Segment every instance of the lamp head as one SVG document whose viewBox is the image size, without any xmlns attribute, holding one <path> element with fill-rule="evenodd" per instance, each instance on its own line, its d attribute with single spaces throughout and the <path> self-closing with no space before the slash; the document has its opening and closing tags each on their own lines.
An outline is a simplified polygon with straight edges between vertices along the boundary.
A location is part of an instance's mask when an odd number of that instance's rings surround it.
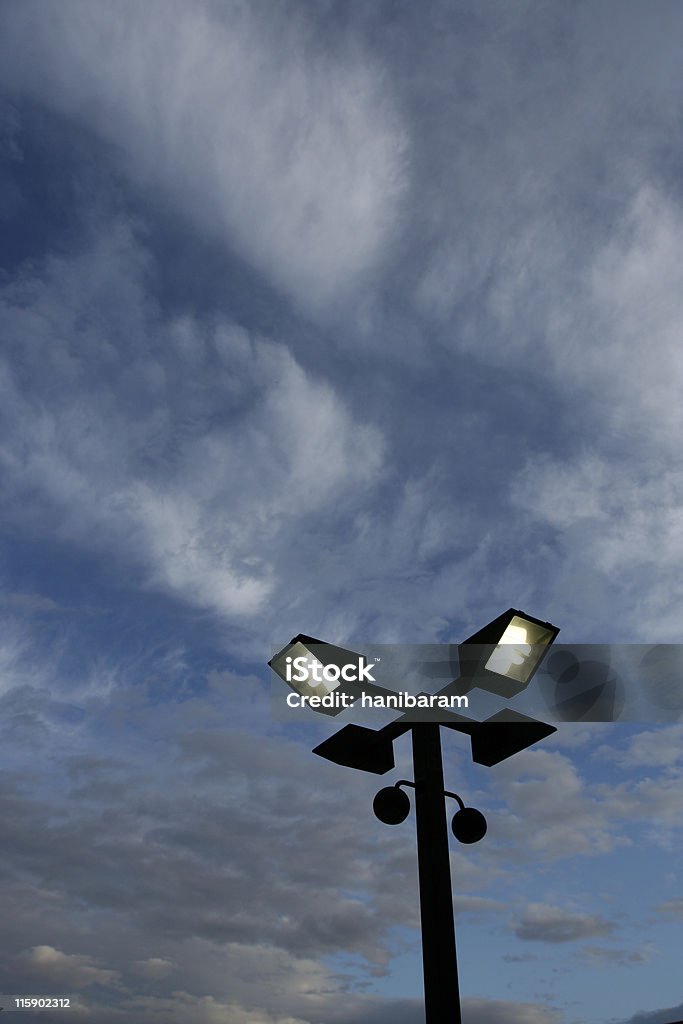
<svg viewBox="0 0 683 1024">
<path fill-rule="evenodd" d="M 376 795 L 373 802 L 373 810 L 376 817 L 385 824 L 395 825 L 404 822 L 410 811 L 410 800 L 406 793 L 396 786 L 390 786 L 379 791 Z"/>
<path fill-rule="evenodd" d="M 460 671 L 463 676 L 477 679 L 475 685 L 507 698 L 512 697 L 524 690 L 540 665 L 559 632 L 559 628 L 516 609 L 509 610 L 495 619 L 465 641 L 459 647 Z"/>
<path fill-rule="evenodd" d="M 393 769 L 395 765 L 392 739 L 382 730 L 375 730 L 353 724 L 349 724 L 314 748 L 313 753 L 336 764 L 375 774 L 382 775 Z"/>
<path fill-rule="evenodd" d="M 485 816 L 476 808 L 466 807 L 456 812 L 452 819 L 451 826 L 452 831 L 457 840 L 464 844 L 473 844 L 479 842 L 485 835 L 487 831 L 487 824 Z"/>
<path fill-rule="evenodd" d="M 335 690 L 348 694 L 355 701 L 360 689 L 354 683 L 366 661 L 364 657 L 353 652 L 300 633 L 267 663 L 273 670 L 289 687 L 302 696 L 328 697 Z M 311 708 L 322 713 L 335 716 L 345 709 L 340 701 L 338 706 L 326 707 L 320 706 Z"/>
</svg>

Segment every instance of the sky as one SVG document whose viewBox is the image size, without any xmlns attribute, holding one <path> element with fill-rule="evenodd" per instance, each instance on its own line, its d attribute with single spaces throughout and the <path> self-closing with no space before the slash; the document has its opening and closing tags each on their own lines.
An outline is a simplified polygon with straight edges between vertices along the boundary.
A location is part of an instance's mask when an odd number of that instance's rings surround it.
<svg viewBox="0 0 683 1024">
<path fill-rule="evenodd" d="M 562 644 L 679 644 L 683 605 L 683 466 L 680 460 L 683 297 L 683 9 L 679 3 L 401 0 L 115 0 L 5 0 L 0 6 L 0 512 L 1 994 L 71 995 L 79 1008 L 21 1018 L 112 1024 L 418 1024 L 423 1018 L 414 816 L 392 829 L 372 817 L 374 792 L 411 772 L 409 738 L 396 740 L 397 773 L 380 778 L 314 758 L 312 748 L 353 715 L 280 721 L 270 711 L 268 657 L 298 632 L 341 644 L 455 644 L 511 606 L 557 624 Z M 683 1019 L 683 871 L 683 723 L 563 723 L 551 738 L 490 769 L 473 763 L 463 736 L 443 735 L 445 784 L 487 815 L 489 830 L 481 844 L 450 848 L 464 1024 L 666 1024 Z"/>
</svg>

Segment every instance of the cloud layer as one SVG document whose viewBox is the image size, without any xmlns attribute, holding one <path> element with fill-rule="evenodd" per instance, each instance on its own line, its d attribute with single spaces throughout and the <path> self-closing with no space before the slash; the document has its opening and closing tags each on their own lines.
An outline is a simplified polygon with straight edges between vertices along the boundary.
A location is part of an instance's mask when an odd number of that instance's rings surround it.
<svg viewBox="0 0 683 1024">
<path fill-rule="evenodd" d="M 0 209 L 5 257 L 0 289 L 1 560 L 0 665 L 3 836 L 0 991 L 70 990 L 92 1024 L 168 1020 L 191 1024 L 415 1024 L 423 1018 L 413 822 L 385 829 L 370 812 L 380 780 L 315 759 L 310 750 L 333 729 L 328 721 L 275 722 L 268 707 L 265 663 L 272 650 L 300 630 L 336 642 L 457 642 L 511 605 L 556 622 L 566 643 L 667 643 L 649 674 L 676 678 L 683 603 L 680 470 L 681 118 L 680 10 L 666 4 L 667 20 L 633 3 L 444 5 L 284 4 L 264 8 L 231 0 L 115 2 L 8 0 L 0 12 Z M 487 814 L 486 841 L 451 850 L 465 1020 L 472 1024 L 562 1024 L 614 1020 L 659 1024 L 679 1019 L 681 727 L 574 725 L 491 770 L 470 764 L 457 735 L 444 740 L 446 782 Z M 412 777 L 408 738 L 396 742 L 397 777 Z"/>
<path fill-rule="evenodd" d="M 241 3 L 196 5 L 124 2 L 93 5 L 72 0 L 56 9 L 37 3 L 10 4 L 3 16 L 5 82 L 51 103 L 61 113 L 84 120 L 119 152 L 126 170 L 145 188 L 161 192 L 203 231 L 217 233 L 305 308 L 320 308 L 372 271 L 386 243 L 404 183 L 404 135 L 398 110 L 385 90 L 380 69 L 355 45 L 335 53 L 318 45 L 301 17 L 272 9 L 266 14 Z"/>
</svg>

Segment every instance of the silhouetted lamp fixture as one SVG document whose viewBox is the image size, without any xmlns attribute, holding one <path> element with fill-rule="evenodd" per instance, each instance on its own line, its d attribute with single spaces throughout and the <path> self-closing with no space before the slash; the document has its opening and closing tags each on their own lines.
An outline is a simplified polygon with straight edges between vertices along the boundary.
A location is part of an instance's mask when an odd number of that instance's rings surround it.
<svg viewBox="0 0 683 1024">
<path fill-rule="evenodd" d="M 373 810 L 376 817 L 385 824 L 397 825 L 405 821 L 410 811 L 410 801 L 408 795 L 400 788 L 405 785 L 415 789 L 415 784 L 406 780 L 399 780 L 395 785 L 384 788 L 377 793 L 373 802 Z M 457 801 L 460 808 L 454 815 L 451 822 L 451 829 L 456 839 L 463 844 L 472 844 L 482 840 L 488 830 L 485 816 L 476 808 L 465 806 L 461 798 L 457 794 L 444 790 L 444 796 L 449 796 Z"/>
<path fill-rule="evenodd" d="M 365 657 L 354 652 L 303 634 L 299 634 L 267 663 L 290 688 L 303 697 L 327 698 L 334 693 L 335 700 L 317 701 L 309 706 L 315 711 L 334 716 L 349 708 L 362 693 L 384 696 L 395 693 L 372 682 L 364 676 L 369 663 Z M 347 696 L 345 701 L 339 699 L 342 694 Z"/>
<path fill-rule="evenodd" d="M 373 810 L 376 817 L 385 824 L 396 825 L 404 822 L 410 811 L 410 801 L 408 795 L 399 788 L 400 782 L 395 785 L 381 789 L 376 795 L 373 802 Z"/>
<path fill-rule="evenodd" d="M 485 816 L 476 808 L 463 806 L 453 817 L 451 823 L 451 829 L 456 839 L 463 844 L 471 844 L 481 841 L 487 832 L 487 824 Z"/>
<path fill-rule="evenodd" d="M 469 845 L 480 841 L 487 832 L 486 818 L 478 809 L 466 807 L 458 795 L 444 790 L 439 720 L 418 722 L 403 714 L 378 731 L 350 723 L 317 746 L 313 752 L 337 764 L 380 775 L 394 769 L 393 740 L 407 732 L 411 732 L 415 783 L 405 780 L 377 792 L 373 803 L 374 815 L 390 826 L 404 822 L 412 806 L 401 785 L 414 788 L 426 1018 L 427 1024 L 460 1024 L 461 1016 L 444 795 L 456 799 L 460 807 L 451 820 L 451 830 L 458 841 Z M 459 645 L 452 647 L 448 667 L 453 670 L 456 651 L 461 675 L 440 690 L 438 694 L 461 693 L 479 687 L 504 697 L 512 697 L 525 689 L 560 630 L 555 626 L 512 608 Z M 363 673 L 364 659 L 355 653 L 300 634 L 268 662 L 277 675 L 302 696 L 330 698 L 333 694 L 348 693 L 350 699 L 341 706 L 329 699 L 327 709 L 317 700 L 312 709 L 336 716 L 362 692 L 393 693 L 367 680 Z M 557 731 L 508 707 L 480 722 L 447 711 L 441 724 L 470 736 L 473 761 L 490 767 Z"/>
</svg>

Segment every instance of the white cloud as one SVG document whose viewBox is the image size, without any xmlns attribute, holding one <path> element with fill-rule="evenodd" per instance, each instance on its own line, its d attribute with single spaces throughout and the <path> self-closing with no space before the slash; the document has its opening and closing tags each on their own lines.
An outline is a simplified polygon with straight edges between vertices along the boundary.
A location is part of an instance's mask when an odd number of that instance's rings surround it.
<svg viewBox="0 0 683 1024">
<path fill-rule="evenodd" d="M 683 329 L 683 209 L 675 196 L 648 182 L 637 187 L 628 205 L 577 276 L 570 304 L 557 296 L 540 312 L 546 324 L 545 356 L 557 381 L 591 404 L 591 419 L 601 427 L 601 435 L 594 440 L 597 448 L 621 441 L 626 462 L 646 456 L 656 483 L 663 449 L 674 450 L 683 427 L 683 416 L 678 396 L 683 376 L 683 359 L 680 342 Z M 664 489 L 673 481 L 680 485 L 676 474 L 668 474 Z M 649 493 L 656 500 L 661 488 Z"/>
<path fill-rule="evenodd" d="M 15 357 L 0 367 L 6 433 L 0 456 L 7 480 L 5 512 L 27 528 L 110 554 L 127 567 L 143 571 L 147 584 L 226 616 L 253 614 L 276 585 L 281 542 L 302 519 L 334 504 L 352 504 L 358 488 L 372 489 L 382 465 L 383 442 L 376 427 L 356 422 L 331 385 L 303 370 L 286 348 L 224 321 L 207 328 L 188 318 L 166 324 L 140 295 L 140 274 L 146 258 L 125 226 L 118 225 L 91 250 L 71 259 L 48 260 L 43 272 L 10 286 L 1 297 L 0 317 Z M 97 326 L 85 315 L 106 274 L 108 290 L 125 302 L 125 325 L 113 314 Z M 33 312 L 26 318 L 22 307 L 28 292 Z M 27 380 L 21 363 L 31 366 Z"/>
<path fill-rule="evenodd" d="M 562 749 L 574 750 L 587 745 L 595 745 L 596 741 L 612 730 L 612 723 L 563 723 L 557 732 L 543 741 L 545 747 L 552 749 L 558 747 Z"/>
<path fill-rule="evenodd" d="M 38 945 L 17 957 L 16 964 L 22 973 L 42 984 L 52 984 L 80 989 L 93 985 L 109 985 L 116 984 L 119 978 L 118 972 L 97 967 L 90 956 L 74 954 L 67 954 L 49 945 Z"/>
<path fill-rule="evenodd" d="M 592 379 L 600 394 L 596 396 L 604 405 L 604 414 L 615 433 L 634 438 L 644 430 L 648 440 L 657 444 L 675 445 L 683 427 L 683 416 L 678 398 L 683 375 L 681 340 L 683 329 L 683 211 L 677 201 L 652 185 L 645 185 L 638 190 L 623 221 L 618 224 L 612 238 L 597 255 L 590 270 L 590 285 L 595 322 L 576 359 L 574 376 Z M 565 348 L 557 345 L 559 365 L 569 371 Z"/>
<path fill-rule="evenodd" d="M 682 210 L 678 200 L 654 184 L 643 184 L 580 269 L 573 269 L 568 255 L 559 278 L 565 282 L 564 294 L 553 285 L 548 296 L 540 296 L 536 315 L 543 328 L 535 358 L 547 382 L 550 400 L 576 419 L 576 440 L 565 454 L 534 452 L 511 485 L 511 500 L 535 522 L 555 530 L 564 566 L 557 585 L 581 587 L 599 619 L 599 604 L 619 585 L 618 605 L 624 640 L 677 640 L 683 599 L 680 577 L 683 564 L 683 477 L 674 461 L 683 427 L 679 394 L 683 377 L 680 340 L 683 329 L 683 277 Z M 507 329 L 516 334 L 517 309 L 508 312 Z M 534 260 L 534 281 L 541 270 Z"/>
<path fill-rule="evenodd" d="M 4 7 L 1 23 L 6 46 L 3 77 L 7 83 L 61 112 L 80 119 L 121 150 L 129 174 L 152 194 L 161 188 L 202 230 L 216 233 L 305 307 L 317 310 L 346 291 L 381 260 L 390 235 L 404 181 L 404 131 L 379 67 L 360 47 L 331 50 L 318 43 L 302 18 L 271 8 L 261 16 L 249 5 L 169 2 L 109 2 L 94 5 L 86 0 L 71 0 L 54 7 L 28 1 Z"/>
<path fill-rule="evenodd" d="M 670 850 L 678 840 L 683 819 L 683 793 L 680 782 L 681 770 L 673 764 L 671 755 L 679 726 L 662 729 L 664 756 L 653 766 L 661 771 L 617 782 L 588 781 L 569 757 L 556 751 L 541 749 L 524 751 L 490 770 L 497 798 L 503 801 L 506 812 L 489 816 L 489 853 L 496 865 L 522 855 L 526 859 L 547 861 L 581 855 L 592 856 L 609 854 L 621 847 L 633 847 L 635 840 Z M 633 758 L 650 756 L 657 732 L 645 733 L 642 748 L 635 736 L 632 743 Z M 634 760 L 628 766 L 634 766 L 645 762 Z"/>
<path fill-rule="evenodd" d="M 529 513 L 532 520 L 556 529 L 565 562 L 557 577 L 557 591 L 581 588 L 585 621 L 593 615 L 599 628 L 609 630 L 612 638 L 630 642 L 674 642 L 679 638 L 683 598 L 683 587 L 680 582 L 683 565 L 683 476 L 679 472 L 639 458 L 590 452 L 562 459 L 553 456 L 535 457 L 511 485 L 512 502 Z M 599 607 L 619 581 L 620 589 L 608 624 Z"/>
<path fill-rule="evenodd" d="M 512 476 L 506 480 L 517 515 L 515 532 L 537 548 L 545 540 L 551 553 L 538 574 L 566 624 L 625 639 L 678 640 L 683 609 L 683 516 L 683 477 L 677 467 L 683 419 L 679 397 L 683 380 L 683 205 L 663 155 L 673 126 L 680 119 L 679 93 L 664 84 L 663 66 L 679 81 L 670 46 L 654 39 L 649 23 L 632 7 L 612 45 L 613 19 L 596 17 L 523 19 L 524 29 L 490 54 L 477 51 L 477 69 L 445 47 L 431 70 L 438 82 L 468 83 L 467 103 L 441 109 L 425 130 L 439 169 L 448 166 L 453 191 L 425 173 L 424 207 L 432 214 L 433 231 L 415 301 L 455 360 L 475 359 L 488 368 L 490 395 L 510 424 Z M 514 44 L 533 46 L 558 58 L 552 72 L 542 59 L 520 73 Z M 630 118 L 639 126 L 637 132 L 626 131 Z M 438 146 L 430 131 L 445 140 Z"/>
<path fill-rule="evenodd" d="M 40 626 L 32 628 L 26 617 L 20 618 L 16 615 L 0 615 L 0 697 L 17 687 L 24 687 L 36 693 L 45 686 L 50 670 L 59 659 L 64 649 L 63 637 L 52 635 L 50 657 L 46 658 L 38 641 L 41 631 Z"/>
<path fill-rule="evenodd" d="M 106 1007 L 94 1003 L 86 1004 L 88 1019 L 100 1024 L 108 1024 L 136 1017 L 152 1022 L 157 1021 L 172 1024 L 239 1024 L 309 1024 L 303 1019 L 277 1013 L 268 1013 L 260 1009 L 248 1009 L 239 1005 L 233 1000 L 223 1000 L 210 995 L 198 995 L 177 989 L 168 995 L 141 995 L 127 997 L 114 1007 Z"/>
<path fill-rule="evenodd" d="M 177 965 L 164 958 L 156 957 L 137 961 L 133 965 L 134 972 L 149 980 L 154 981 L 165 978 L 174 972 Z"/>
<path fill-rule="evenodd" d="M 638 822 L 648 841 L 665 849 L 671 849 L 678 842 L 683 821 L 683 770 L 668 768 L 665 774 L 645 777 L 633 783 L 624 782 L 613 786 L 603 783 L 596 784 L 595 791 L 598 798 L 604 800 L 606 808 L 613 817 Z"/>
<path fill-rule="evenodd" d="M 683 725 L 663 726 L 657 730 L 643 730 L 630 739 L 626 750 L 622 752 L 610 752 L 617 763 L 627 768 L 648 767 L 658 767 L 662 768 L 673 767 L 683 761 Z M 601 749 L 607 751 L 609 747 Z"/>
<path fill-rule="evenodd" d="M 584 549 L 589 544 L 591 555 L 603 573 L 621 572 L 639 566 L 666 568 L 683 556 L 683 516 L 679 510 L 683 495 L 683 477 L 676 471 L 647 472 L 646 467 L 589 452 L 570 461 L 550 457 L 533 460 L 512 484 L 511 495 L 517 504 L 533 511 L 534 515 L 569 536 Z"/>
<path fill-rule="evenodd" d="M 488 829 L 492 840 L 504 843 L 500 851 L 501 857 L 510 856 L 509 843 L 527 858 L 531 855 L 544 859 L 609 853 L 621 845 L 630 845 L 631 840 L 619 832 L 615 809 L 610 799 L 611 787 L 604 787 L 602 800 L 596 800 L 592 789 L 585 784 L 572 760 L 561 753 L 538 749 L 524 751 L 491 770 L 497 792 L 505 803 L 506 814 L 492 816 Z"/>
</svg>

